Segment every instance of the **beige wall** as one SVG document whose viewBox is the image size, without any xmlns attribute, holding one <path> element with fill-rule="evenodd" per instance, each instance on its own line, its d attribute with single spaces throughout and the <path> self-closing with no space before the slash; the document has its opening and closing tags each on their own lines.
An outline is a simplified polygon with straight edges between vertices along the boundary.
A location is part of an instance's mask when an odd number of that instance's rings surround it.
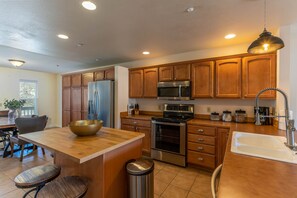
<svg viewBox="0 0 297 198">
<path fill-rule="evenodd" d="M 48 73 L 30 71 L 19 69 L 12 68 L 0 67 L 0 109 L 3 110 L 4 108 L 3 103 L 5 99 L 12 99 L 14 98 L 19 99 L 19 80 L 34 80 L 38 82 L 38 115 L 48 115 L 49 119 L 47 127 L 57 126 L 57 104 L 58 106 L 57 97 L 57 75 Z"/>
</svg>

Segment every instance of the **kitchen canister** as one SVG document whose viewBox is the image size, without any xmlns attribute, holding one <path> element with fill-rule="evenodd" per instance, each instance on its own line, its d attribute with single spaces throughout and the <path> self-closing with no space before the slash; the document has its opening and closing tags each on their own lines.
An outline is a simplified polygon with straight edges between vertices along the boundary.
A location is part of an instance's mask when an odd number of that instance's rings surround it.
<svg viewBox="0 0 297 198">
<path fill-rule="evenodd" d="M 232 116 L 231 111 L 225 110 L 227 111 L 223 111 L 222 120 L 226 122 L 231 122 L 232 120 Z"/>
</svg>

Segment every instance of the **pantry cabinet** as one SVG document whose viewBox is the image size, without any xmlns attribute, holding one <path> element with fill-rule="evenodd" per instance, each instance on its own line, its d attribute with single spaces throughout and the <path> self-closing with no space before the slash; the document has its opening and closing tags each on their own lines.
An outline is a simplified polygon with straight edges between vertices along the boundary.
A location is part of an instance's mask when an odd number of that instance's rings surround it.
<svg viewBox="0 0 297 198">
<path fill-rule="evenodd" d="M 272 87 L 276 87 L 276 55 L 274 54 L 268 54 L 264 55 L 261 55 L 245 57 L 242 59 L 243 65 L 243 97 L 246 98 L 255 98 L 258 92 L 265 88 Z M 276 98 L 276 94 L 275 91 L 268 91 L 259 96 L 262 98 Z"/>
</svg>

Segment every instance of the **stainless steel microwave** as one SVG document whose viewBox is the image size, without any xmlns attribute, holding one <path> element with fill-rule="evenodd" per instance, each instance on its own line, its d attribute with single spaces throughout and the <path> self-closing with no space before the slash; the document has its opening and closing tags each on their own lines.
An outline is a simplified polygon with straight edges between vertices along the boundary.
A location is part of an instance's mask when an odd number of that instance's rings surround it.
<svg viewBox="0 0 297 198">
<path fill-rule="evenodd" d="M 191 98 L 191 85 L 190 81 L 174 81 L 170 82 L 158 82 L 157 88 L 158 90 L 158 99 L 171 100 L 190 100 Z"/>
</svg>

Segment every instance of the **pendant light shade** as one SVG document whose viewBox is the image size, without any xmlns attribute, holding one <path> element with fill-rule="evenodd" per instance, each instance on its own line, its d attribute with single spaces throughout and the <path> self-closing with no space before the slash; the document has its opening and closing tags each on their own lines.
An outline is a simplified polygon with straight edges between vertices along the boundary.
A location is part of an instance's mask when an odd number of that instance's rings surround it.
<svg viewBox="0 0 297 198">
<path fill-rule="evenodd" d="M 284 43 L 282 39 L 278 37 L 274 36 L 264 28 L 264 29 L 263 33 L 260 34 L 258 39 L 257 39 L 250 45 L 248 49 L 248 53 L 257 54 L 261 54 L 266 53 L 273 52 L 280 49 L 284 47 Z"/>
<path fill-rule="evenodd" d="M 269 33 L 266 29 L 266 0 L 264 0 L 264 30 L 259 36 L 259 38 L 254 41 L 249 47 L 247 51 L 252 54 L 261 54 L 273 52 L 278 50 L 284 47 L 285 46 L 283 40 L 280 38 L 272 35 L 270 31 Z"/>
</svg>

